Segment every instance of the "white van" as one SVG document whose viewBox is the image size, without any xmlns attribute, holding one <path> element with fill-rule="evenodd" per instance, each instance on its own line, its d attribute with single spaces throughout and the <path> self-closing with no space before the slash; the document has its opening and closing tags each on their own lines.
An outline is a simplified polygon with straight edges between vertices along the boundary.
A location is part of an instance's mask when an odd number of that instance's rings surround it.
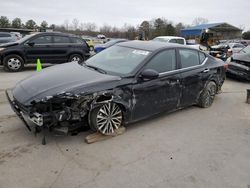
<svg viewBox="0 0 250 188">
<path fill-rule="evenodd" d="M 176 43 L 184 45 L 186 45 L 186 41 L 185 38 L 174 36 L 160 36 L 155 38 L 154 37 L 153 41 L 165 42 L 170 43 Z"/>
</svg>

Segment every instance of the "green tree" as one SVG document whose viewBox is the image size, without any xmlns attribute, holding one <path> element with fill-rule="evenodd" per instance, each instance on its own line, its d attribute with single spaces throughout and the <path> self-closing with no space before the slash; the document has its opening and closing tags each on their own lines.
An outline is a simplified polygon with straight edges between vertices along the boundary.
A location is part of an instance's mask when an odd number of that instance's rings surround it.
<svg viewBox="0 0 250 188">
<path fill-rule="evenodd" d="M 148 40 L 150 35 L 150 25 L 148 21 L 143 21 L 140 26 L 141 30 L 143 31 L 145 36 L 143 37 L 147 40 Z"/>
<path fill-rule="evenodd" d="M 0 19 L 0 28 L 6 28 L 10 26 L 10 24 L 9 19 L 5 16 L 1 16 Z"/>
<path fill-rule="evenodd" d="M 247 31 L 242 34 L 242 38 L 246 40 L 250 40 L 250 30 L 248 31 Z"/>
<path fill-rule="evenodd" d="M 181 36 L 181 30 L 185 28 L 185 27 L 181 22 L 179 23 L 175 26 L 177 36 Z"/>
<path fill-rule="evenodd" d="M 174 26 L 170 23 L 171 24 L 167 24 L 165 28 L 165 35 L 170 36 L 176 36 L 176 30 Z"/>
<path fill-rule="evenodd" d="M 46 21 L 42 21 L 40 25 L 42 29 L 43 28 L 47 28 L 48 27 L 48 23 Z"/>
<path fill-rule="evenodd" d="M 155 27 L 153 35 L 155 37 L 159 36 L 163 36 L 165 33 L 166 21 L 160 18 L 157 18 L 154 22 L 154 29 Z"/>
<path fill-rule="evenodd" d="M 28 20 L 25 24 L 25 27 L 28 29 L 35 29 L 36 27 L 36 22 L 35 21 L 31 19 L 32 20 Z"/>
<path fill-rule="evenodd" d="M 55 30 L 56 26 L 55 24 L 51 24 L 49 27 L 50 29 Z"/>
<path fill-rule="evenodd" d="M 16 18 L 12 20 L 12 27 L 15 28 L 21 28 L 22 26 L 22 22 L 20 18 Z"/>
</svg>

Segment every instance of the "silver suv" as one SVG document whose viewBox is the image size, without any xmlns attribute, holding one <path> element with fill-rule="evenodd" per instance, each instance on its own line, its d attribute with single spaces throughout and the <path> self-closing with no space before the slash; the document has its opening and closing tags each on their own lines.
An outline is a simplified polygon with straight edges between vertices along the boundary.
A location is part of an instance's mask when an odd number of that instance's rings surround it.
<svg viewBox="0 0 250 188">
<path fill-rule="evenodd" d="M 14 33 L 2 32 L 0 32 L 0 44 L 11 42 L 13 42 L 17 40 L 17 38 Z"/>
</svg>

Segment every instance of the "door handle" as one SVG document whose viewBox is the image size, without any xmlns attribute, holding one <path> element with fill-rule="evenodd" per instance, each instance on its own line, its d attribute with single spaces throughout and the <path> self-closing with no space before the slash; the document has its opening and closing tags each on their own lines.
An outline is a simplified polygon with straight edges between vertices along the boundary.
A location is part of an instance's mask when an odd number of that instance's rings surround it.
<svg viewBox="0 0 250 188">
<path fill-rule="evenodd" d="M 181 83 L 180 82 L 180 80 L 178 79 L 174 80 L 176 79 L 169 79 L 168 81 L 167 79 L 167 84 L 173 85 Z"/>
<path fill-rule="evenodd" d="M 206 73 L 210 71 L 210 69 L 208 68 L 204 70 L 201 72 Z"/>
</svg>

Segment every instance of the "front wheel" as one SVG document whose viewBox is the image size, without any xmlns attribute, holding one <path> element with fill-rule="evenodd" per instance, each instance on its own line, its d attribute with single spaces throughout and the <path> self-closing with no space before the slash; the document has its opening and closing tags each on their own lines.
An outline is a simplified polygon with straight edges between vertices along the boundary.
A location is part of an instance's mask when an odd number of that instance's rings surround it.
<svg viewBox="0 0 250 188">
<path fill-rule="evenodd" d="M 109 102 L 110 103 L 106 103 L 101 106 L 94 109 L 90 114 L 90 126 L 92 130 L 97 131 L 105 135 L 111 135 L 115 133 L 115 130 L 119 129 L 121 127 L 123 120 L 122 110 L 121 110 L 120 106 L 115 103 Z"/>
<path fill-rule="evenodd" d="M 198 105 L 203 108 L 206 108 L 211 106 L 214 100 L 217 90 L 217 88 L 215 82 L 210 81 L 206 86 L 202 92 L 199 98 L 199 100 Z"/>
<path fill-rule="evenodd" d="M 76 62 L 80 63 L 84 61 L 84 59 L 81 55 L 77 54 L 74 54 L 69 57 L 69 62 Z"/>
<path fill-rule="evenodd" d="M 18 55 L 12 54 L 14 55 L 9 55 L 4 58 L 3 61 L 4 66 L 7 71 L 14 72 L 18 72 L 22 70 L 24 66 L 24 60 Z"/>
</svg>

